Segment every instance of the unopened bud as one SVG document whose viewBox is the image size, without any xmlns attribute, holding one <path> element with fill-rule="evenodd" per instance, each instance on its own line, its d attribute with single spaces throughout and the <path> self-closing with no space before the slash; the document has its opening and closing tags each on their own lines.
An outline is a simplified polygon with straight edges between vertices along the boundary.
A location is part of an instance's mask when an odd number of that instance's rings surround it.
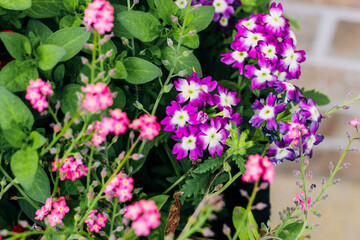
<svg viewBox="0 0 360 240">
<path fill-rule="evenodd" d="M 323 196 L 323 199 L 326 200 L 327 199 L 329 195 L 327 194 Z"/>
<path fill-rule="evenodd" d="M 169 84 L 164 86 L 164 93 L 169 93 L 173 87 L 173 84 L 171 83 Z"/>
<path fill-rule="evenodd" d="M 144 108 L 142 104 L 137 100 L 136 100 L 134 104 L 134 106 L 140 110 L 143 110 Z"/>
<path fill-rule="evenodd" d="M 322 177 L 321 182 L 322 185 L 326 184 L 326 180 L 325 177 Z"/>
<path fill-rule="evenodd" d="M 296 184 L 299 188 L 302 188 L 303 186 L 302 182 L 297 181 Z"/>
<path fill-rule="evenodd" d="M 167 45 L 169 46 L 173 46 L 173 42 L 171 38 L 167 38 Z"/>
<path fill-rule="evenodd" d="M 140 50 L 139 55 L 140 55 L 144 56 L 146 53 L 146 49 L 145 49 L 141 51 Z"/>
<path fill-rule="evenodd" d="M 169 61 L 167 60 L 163 60 L 161 61 L 164 66 L 165 66 L 169 65 Z"/>
<path fill-rule="evenodd" d="M 171 15 L 171 20 L 175 23 L 179 22 L 178 21 L 178 18 L 175 16 Z"/>
<path fill-rule="evenodd" d="M 87 76 L 86 76 L 82 73 L 80 74 L 81 80 L 83 83 L 88 83 L 89 80 Z"/>
<path fill-rule="evenodd" d="M 304 159 L 303 164 L 306 166 L 310 165 L 309 164 L 309 160 L 308 159 Z"/>
<path fill-rule="evenodd" d="M 242 189 L 240 189 L 240 192 L 241 196 L 246 198 L 249 199 L 249 196 L 247 191 Z"/>
<path fill-rule="evenodd" d="M 202 235 L 205 237 L 212 237 L 216 234 L 209 228 L 204 228 L 202 231 Z"/>
<path fill-rule="evenodd" d="M 116 72 L 116 71 L 115 67 L 114 69 L 112 69 L 109 71 L 109 75 L 112 76 L 114 76 Z"/>
<path fill-rule="evenodd" d="M 229 226 L 225 224 L 223 224 L 223 226 L 222 231 L 224 235 L 230 235 L 231 234 L 231 230 Z"/>
<path fill-rule="evenodd" d="M 113 52 L 113 49 L 109 49 L 111 50 L 107 51 L 105 55 L 107 56 L 105 57 L 109 57 L 112 56 Z"/>
<path fill-rule="evenodd" d="M 266 208 L 267 206 L 267 204 L 260 202 L 256 204 L 256 205 L 252 207 L 252 209 L 259 210 L 260 211 Z"/>
<path fill-rule="evenodd" d="M 81 60 L 84 65 L 88 64 L 89 62 L 87 58 L 83 57 L 81 57 Z"/>
<path fill-rule="evenodd" d="M 101 177 L 104 178 L 107 176 L 107 172 L 105 167 L 104 167 L 101 172 Z"/>
<path fill-rule="evenodd" d="M 123 159 L 125 155 L 125 151 L 122 151 L 118 156 L 119 160 L 122 160 Z"/>
<path fill-rule="evenodd" d="M 181 54 L 185 57 L 187 57 L 193 53 L 193 50 L 188 50 L 190 51 L 185 51 Z"/>
<path fill-rule="evenodd" d="M 87 198 L 89 199 L 93 199 L 94 197 L 94 193 L 95 192 L 91 191 L 87 194 Z"/>
<path fill-rule="evenodd" d="M 135 153 L 133 154 L 132 154 L 131 158 L 134 160 L 138 160 L 144 157 L 146 155 L 142 154 L 139 154 Z"/>
<path fill-rule="evenodd" d="M 178 75 L 182 77 L 186 75 L 187 73 L 187 71 L 186 70 L 183 70 L 179 71 Z"/>
<path fill-rule="evenodd" d="M 333 162 L 330 162 L 329 165 L 329 169 L 331 172 L 334 168 Z"/>
<path fill-rule="evenodd" d="M 203 4 L 198 4 L 194 6 L 194 8 L 195 10 L 199 9 L 202 5 Z"/>
<path fill-rule="evenodd" d="M 188 36 L 193 36 L 196 32 L 196 30 L 193 30 L 188 32 Z"/>
<path fill-rule="evenodd" d="M 94 46 L 95 45 L 91 44 L 85 43 L 84 46 L 85 49 L 88 49 L 93 50 Z"/>
<path fill-rule="evenodd" d="M 349 106 L 344 105 L 343 108 L 345 110 L 349 109 L 351 107 Z"/>
<path fill-rule="evenodd" d="M 139 2 L 139 0 L 134 0 L 133 2 L 134 4 L 138 4 Z"/>
<path fill-rule="evenodd" d="M 98 185 L 98 181 L 96 180 L 94 180 L 91 185 L 95 187 Z"/>
<path fill-rule="evenodd" d="M 105 71 L 101 72 L 97 75 L 98 76 L 96 77 L 100 79 L 104 77 L 105 73 Z"/>
<path fill-rule="evenodd" d="M 349 168 L 350 167 L 350 163 L 344 163 L 343 166 L 343 168 Z"/>
<path fill-rule="evenodd" d="M 293 175 L 297 177 L 301 176 L 301 172 L 298 170 L 293 170 Z"/>
<path fill-rule="evenodd" d="M 333 182 L 334 185 L 338 184 L 340 181 L 340 179 L 335 179 Z"/>
<path fill-rule="evenodd" d="M 7 182 L 5 182 L 7 181 L 3 178 L 0 183 L 2 185 L 0 186 L 5 186 Z"/>
<path fill-rule="evenodd" d="M 129 44 L 129 40 L 127 38 L 123 37 L 121 37 L 121 42 L 122 40 L 123 45 L 128 45 Z"/>
<path fill-rule="evenodd" d="M 313 174 L 311 171 L 308 171 L 306 175 L 306 178 L 309 180 L 312 178 Z"/>
<path fill-rule="evenodd" d="M 224 171 L 226 172 L 230 172 L 231 170 L 231 168 L 229 164 L 225 161 L 224 166 Z"/>
<path fill-rule="evenodd" d="M 259 187 L 258 189 L 260 190 L 264 190 L 268 188 L 269 184 L 268 182 L 262 182 Z"/>
<path fill-rule="evenodd" d="M 133 131 L 131 131 L 129 135 L 130 139 L 132 139 L 132 141 L 135 137 L 135 135 Z"/>
<path fill-rule="evenodd" d="M 54 155 L 55 154 L 57 153 L 57 149 L 53 147 L 53 148 L 50 149 L 50 154 Z"/>
</svg>

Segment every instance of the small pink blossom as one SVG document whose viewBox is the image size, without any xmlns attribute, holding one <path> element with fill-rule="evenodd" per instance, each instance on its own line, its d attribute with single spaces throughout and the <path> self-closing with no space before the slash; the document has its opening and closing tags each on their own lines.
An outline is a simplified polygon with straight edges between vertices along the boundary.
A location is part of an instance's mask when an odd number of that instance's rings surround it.
<svg viewBox="0 0 360 240">
<path fill-rule="evenodd" d="M 114 25 L 113 24 L 114 17 L 113 16 L 114 9 L 113 8 L 109 2 L 104 0 L 95 0 L 91 3 L 89 3 L 88 7 L 85 11 L 85 13 L 84 22 L 88 25 L 92 25 L 100 34 L 104 34 L 106 32 L 110 32 Z"/>
<path fill-rule="evenodd" d="M 296 193 L 296 198 L 294 198 L 294 201 L 300 201 L 301 209 L 303 212 L 306 209 L 304 200 L 305 198 L 304 192 L 300 193 Z M 311 199 L 309 196 L 307 199 L 307 204 L 308 210 L 309 210 L 311 203 Z"/>
<path fill-rule="evenodd" d="M 274 179 L 275 175 L 275 169 L 273 165 L 266 156 L 262 158 L 259 154 L 256 155 L 251 155 L 246 163 L 246 171 L 244 175 L 242 176 L 242 180 L 247 182 L 254 181 L 258 181 L 262 175 L 263 180 L 272 183 Z"/>
<path fill-rule="evenodd" d="M 106 84 L 100 82 L 96 84 L 90 84 L 85 87 L 81 88 L 84 93 L 86 93 L 85 99 L 84 99 L 83 103 L 83 107 L 87 109 L 88 111 L 92 112 L 96 112 L 100 110 L 104 110 L 105 109 L 113 104 L 113 101 L 111 93 L 109 89 Z"/>
<path fill-rule="evenodd" d="M 52 167 L 52 171 L 55 172 L 59 167 L 60 180 L 63 181 L 66 179 L 70 179 L 74 181 L 79 178 L 87 175 L 88 169 L 83 163 L 81 159 L 75 159 L 75 161 L 73 157 L 68 157 L 64 160 L 58 159 L 55 156 L 54 162 L 51 163 Z"/>
<path fill-rule="evenodd" d="M 29 100 L 34 108 L 41 112 L 46 108 L 48 107 L 48 103 L 46 97 L 46 96 L 50 96 L 53 92 L 51 88 L 51 84 L 50 83 L 46 83 L 41 79 L 40 78 L 36 80 L 31 80 L 29 81 L 29 85 L 27 88 L 27 94 L 25 95 L 25 99 Z"/>
<path fill-rule="evenodd" d="M 352 120 L 350 120 L 349 124 L 350 124 L 355 127 L 358 127 L 356 126 L 360 124 L 360 119 L 356 119 L 356 118 Z"/>
<path fill-rule="evenodd" d="M 70 210 L 68 206 L 66 204 L 65 197 L 61 196 L 63 197 L 59 197 L 56 201 L 55 199 L 51 197 L 47 199 L 44 206 L 43 206 L 35 212 L 36 216 L 35 219 L 39 220 L 43 220 L 46 217 L 49 222 L 50 226 L 54 226 L 62 222 L 62 220 L 66 213 Z M 48 215 L 46 215 L 50 212 L 52 212 Z"/>
<path fill-rule="evenodd" d="M 130 124 L 129 125 L 130 128 L 136 129 L 140 128 L 141 130 L 140 135 L 142 138 L 146 138 L 150 140 L 155 139 L 153 138 L 159 134 L 160 126 L 156 121 L 156 116 L 151 116 L 147 114 L 146 114 L 144 115 L 143 115 L 137 119 L 136 119 Z"/>
<path fill-rule="evenodd" d="M 108 218 L 104 216 L 100 213 L 99 212 L 96 217 L 95 214 L 99 211 L 95 210 L 92 210 L 88 215 L 84 222 L 86 224 L 87 224 L 90 229 L 90 232 L 94 232 L 98 233 L 101 229 L 103 227 L 105 227 L 107 219 Z"/>
</svg>

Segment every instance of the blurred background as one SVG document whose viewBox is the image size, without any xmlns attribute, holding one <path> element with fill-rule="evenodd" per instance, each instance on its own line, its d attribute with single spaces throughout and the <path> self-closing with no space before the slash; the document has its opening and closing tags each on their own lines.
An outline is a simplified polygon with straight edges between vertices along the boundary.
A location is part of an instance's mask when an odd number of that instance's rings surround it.
<svg viewBox="0 0 360 240">
<path fill-rule="evenodd" d="M 302 75 L 296 84 L 308 90 L 316 89 L 328 95 L 332 102 L 327 106 L 321 107 L 320 111 L 324 113 L 333 106 L 342 103 L 352 90 L 352 98 L 360 95 L 360 0 L 283 0 L 278 2 L 282 3 L 286 15 L 294 19 L 299 23 L 300 29 L 294 31 L 297 38 L 297 48 L 306 50 L 307 61 L 302 64 Z M 339 184 L 330 188 L 328 192 L 330 198 L 317 204 L 315 209 L 321 213 L 323 217 L 319 218 L 312 215 L 310 224 L 319 224 L 318 229 L 311 232 L 311 240 L 331 240 L 340 239 L 344 240 L 359 239 L 360 233 L 360 152 L 351 152 L 344 158 L 344 163 L 351 163 L 350 168 L 342 170 L 338 176 L 341 180 Z M 360 118 L 360 102 L 354 102 L 348 110 L 340 110 L 322 122 L 319 132 L 325 136 L 324 142 L 316 146 L 308 169 L 312 171 L 314 176 L 311 181 L 318 186 L 312 195 L 315 199 L 321 187 L 321 177 L 329 178 L 329 162 L 336 164 L 341 154 L 339 148 L 345 148 L 348 142 L 347 131 L 352 137 L 356 130 L 348 123 L 351 119 Z M 299 164 L 287 161 L 276 168 L 277 174 L 275 181 L 271 186 L 271 218 L 272 226 L 276 226 L 280 221 L 278 213 L 288 206 L 294 207 L 293 198 L 300 190 L 296 185 L 297 178 L 291 174 L 293 170 L 300 169 Z M 360 148 L 360 141 L 356 141 L 353 147 Z"/>
</svg>

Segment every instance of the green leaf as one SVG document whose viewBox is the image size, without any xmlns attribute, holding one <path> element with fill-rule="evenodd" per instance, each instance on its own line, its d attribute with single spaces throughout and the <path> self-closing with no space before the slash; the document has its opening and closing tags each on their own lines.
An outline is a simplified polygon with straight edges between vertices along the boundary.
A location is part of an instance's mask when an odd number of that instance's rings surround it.
<svg viewBox="0 0 360 240">
<path fill-rule="evenodd" d="M 124 60 L 124 64 L 127 72 L 127 76 L 126 81 L 132 84 L 143 84 L 149 82 L 160 75 L 162 73 L 160 69 L 155 65 L 148 61 L 135 57 L 129 57 Z"/>
<path fill-rule="evenodd" d="M 240 229 L 239 230 L 239 239 L 244 240 L 254 240 L 260 238 L 260 236 L 258 232 L 258 227 L 256 222 L 253 216 L 251 211 L 247 211 L 245 208 L 241 207 L 235 207 L 233 211 L 233 223 L 236 230 Z M 249 227 L 250 225 L 254 226 L 254 227 L 250 229 Z"/>
<path fill-rule="evenodd" d="M 62 65 L 57 66 L 54 72 L 54 80 L 56 84 L 57 87 L 61 87 L 62 85 L 65 74 L 65 68 L 64 64 L 60 64 Z"/>
<path fill-rule="evenodd" d="M 63 5 L 63 0 L 32 0 L 32 7 L 24 11 L 27 15 L 33 18 L 49 18 L 57 16 L 61 14 L 61 10 L 65 10 L 64 3 Z"/>
<path fill-rule="evenodd" d="M 303 91 L 304 96 L 308 99 L 310 98 L 315 101 L 315 102 L 318 106 L 322 106 L 326 105 L 330 103 L 330 100 L 328 96 L 324 94 L 313 89 L 314 90 Z"/>
<path fill-rule="evenodd" d="M 190 12 L 194 14 L 194 18 L 192 20 L 187 26 L 187 27 L 196 29 L 197 32 L 199 32 L 207 28 L 207 26 L 211 23 L 215 12 L 215 8 L 212 6 L 202 6 L 198 9 L 194 9 L 192 6 L 192 11 Z M 186 8 L 185 8 L 181 10 L 183 11 L 181 12 L 186 12 Z"/>
<path fill-rule="evenodd" d="M 28 190 L 31 188 L 38 166 L 38 160 L 39 160 L 37 151 L 34 150 L 28 147 L 24 149 L 19 150 L 12 155 L 11 160 L 10 166 L 13 173 L 23 187 Z"/>
<path fill-rule="evenodd" d="M 122 61 L 116 61 L 115 64 L 115 70 L 116 68 L 115 75 L 111 77 L 114 79 L 126 79 L 127 77 L 127 72 L 125 66 Z"/>
<path fill-rule="evenodd" d="M 164 204 L 165 204 L 169 197 L 168 195 L 159 195 L 155 196 L 147 200 L 153 200 L 155 203 L 159 211 L 160 211 L 160 210 Z"/>
<path fill-rule="evenodd" d="M 64 182 L 66 193 L 67 194 L 74 195 L 78 195 L 79 193 L 79 192 L 78 188 L 80 187 L 84 188 L 84 186 L 80 180 L 78 179 L 74 181 L 69 180 L 71 179 L 66 179 Z"/>
<path fill-rule="evenodd" d="M 30 55 L 31 53 L 31 44 L 29 39 L 25 36 L 18 33 L 12 32 L 3 32 L 1 33 L 0 34 L 0 38 L 3 42 L 7 50 L 13 58 L 20 60 L 21 60 L 25 59 L 26 55 Z"/>
<path fill-rule="evenodd" d="M 34 122 L 34 118 L 31 112 L 27 107 L 20 99 L 20 98 L 15 95 L 7 90 L 3 87 L 0 87 L 0 128 L 5 129 L 11 128 L 15 123 L 20 129 L 24 128 L 31 129 Z"/>
<path fill-rule="evenodd" d="M 64 48 L 66 51 L 65 55 L 62 57 L 61 61 L 67 61 L 78 53 L 79 53 L 83 46 L 89 38 L 90 37 L 90 33 L 85 30 L 85 28 L 81 27 L 69 27 L 71 28 L 67 28 L 59 30 L 49 36 L 46 42 L 47 44 L 51 44 L 59 46 Z"/>
<path fill-rule="evenodd" d="M 118 38 L 124 37 L 128 39 L 132 37 L 131 33 L 129 33 L 121 23 L 118 18 L 114 18 L 114 28 L 111 30 L 114 32 L 115 36 L 120 37 Z M 127 7 L 119 4 L 112 4 L 114 8 L 114 16 L 116 16 L 121 12 L 126 12 L 128 11 Z"/>
<path fill-rule="evenodd" d="M 200 44 L 199 40 L 199 36 L 196 33 L 191 36 L 186 35 L 191 31 L 194 29 L 190 28 L 187 28 L 184 33 L 185 35 L 185 36 L 182 40 L 181 44 L 183 45 L 191 48 L 194 49 L 198 48 Z M 173 34 L 174 39 L 178 42 L 180 38 L 180 34 L 181 30 L 179 28 L 178 31 Z"/>
<path fill-rule="evenodd" d="M 171 17 L 173 15 L 175 15 L 179 8 L 177 6 L 174 2 L 173 0 L 155 0 L 155 4 L 161 19 L 163 19 L 166 24 L 171 25 L 173 24 Z"/>
<path fill-rule="evenodd" d="M 116 98 L 113 99 L 113 105 L 109 108 L 117 108 L 122 109 L 124 108 L 126 104 L 126 100 L 127 100 L 125 95 L 122 89 L 113 84 L 112 83 L 109 87 L 111 92 L 114 93 L 116 93 Z"/>
<path fill-rule="evenodd" d="M 192 177 L 186 180 L 185 184 L 181 187 L 180 191 L 185 193 L 180 197 L 191 197 L 200 194 L 204 194 L 207 186 L 208 185 L 211 178 L 211 175 L 209 174 L 191 174 Z"/>
<path fill-rule="evenodd" d="M 121 23 L 124 28 L 136 38 L 144 42 L 150 42 L 157 38 L 160 32 L 159 29 L 160 23 L 158 19 L 149 13 L 138 11 L 130 11 L 126 12 L 120 12 L 118 15 L 118 19 Z"/>
<path fill-rule="evenodd" d="M 284 14 L 283 15 L 284 17 L 289 20 L 289 24 L 297 30 L 300 30 L 300 26 L 296 20 L 292 18 L 291 18 L 288 16 Z"/>
<path fill-rule="evenodd" d="M 29 80 L 32 79 L 36 79 L 39 77 L 38 73 L 37 68 L 30 63 L 28 62 L 21 62 L 20 60 L 16 60 L 11 62 L 4 66 L 4 67 L 0 72 L 0 86 L 4 87 L 8 90 L 12 92 L 17 92 L 26 90 L 26 89 L 29 84 Z"/>
<path fill-rule="evenodd" d="M 291 240 L 296 239 L 296 238 L 302 229 L 304 223 L 303 220 L 298 220 L 289 224 L 285 227 L 282 230 L 278 235 L 281 239 L 286 240 Z"/>
<path fill-rule="evenodd" d="M 77 84 L 67 84 L 62 90 L 62 98 L 60 107 L 64 114 L 65 114 L 70 111 L 70 115 L 73 117 L 76 113 L 78 109 L 78 104 L 79 100 L 77 96 L 76 92 L 81 92 L 81 86 Z"/>
<path fill-rule="evenodd" d="M 25 133 L 20 129 L 16 126 L 13 126 L 13 127 L 6 129 L 4 129 L 3 128 L 2 133 L 4 137 L 10 145 L 16 148 L 21 148 L 23 144 L 23 140 L 27 137 L 26 133 Z"/>
<path fill-rule="evenodd" d="M 27 200 L 22 199 L 18 199 L 18 202 L 22 211 L 33 221 L 40 225 L 41 226 L 45 227 L 46 225 L 42 222 L 38 220 L 35 220 L 36 215 L 35 213 L 37 209 L 30 204 Z M 40 206 L 43 205 L 40 203 L 36 203 Z M 21 197 L 21 194 L 18 193 L 18 196 Z"/>
<path fill-rule="evenodd" d="M 23 10 L 27 9 L 31 7 L 31 0 L 0 0 L 0 7 L 2 7 L 6 9 L 13 10 Z"/>
<path fill-rule="evenodd" d="M 30 19 L 29 24 L 28 22 L 27 32 L 33 32 L 36 36 L 40 38 L 42 43 L 44 43 L 47 39 L 53 32 L 44 24 L 42 22 L 35 19 Z"/>
<path fill-rule="evenodd" d="M 46 173 L 43 168 L 39 167 L 38 167 L 33 181 L 31 187 L 28 189 L 24 189 L 25 193 L 30 197 L 35 200 L 39 202 L 44 203 L 46 202 L 47 198 L 49 198 L 51 194 L 50 186 L 50 182 L 48 177 Z"/>
<path fill-rule="evenodd" d="M 44 45 L 40 45 L 36 50 L 36 54 L 39 68 L 43 70 L 49 70 L 51 69 L 62 59 L 66 52 L 64 48 L 54 45 L 50 45 L 46 44 Z"/>
<path fill-rule="evenodd" d="M 30 140 L 32 141 L 31 148 L 35 150 L 36 149 L 37 149 L 43 146 L 47 141 L 47 139 L 41 135 L 41 134 L 36 131 L 32 131 L 29 136 Z"/>
<path fill-rule="evenodd" d="M 220 157 L 217 157 L 213 158 L 209 158 L 202 163 L 198 164 L 198 167 L 192 172 L 197 173 L 203 173 L 207 172 L 212 171 L 223 165 L 224 161 L 224 159 Z"/>
<path fill-rule="evenodd" d="M 64 7 L 65 7 L 68 12 L 73 13 L 74 13 L 74 12 L 78 6 L 79 4 L 79 0 L 63 0 Z"/>
<path fill-rule="evenodd" d="M 200 78 L 201 76 L 202 78 L 202 73 L 201 66 L 198 60 L 193 53 L 187 56 L 183 56 L 190 50 L 184 47 L 180 47 L 180 52 L 174 72 L 176 74 L 182 70 L 186 70 L 187 71 L 187 75 L 191 75 L 192 71 L 193 73 L 193 67 Z M 175 55 L 175 50 L 174 50 L 170 47 L 165 47 L 162 52 L 162 60 L 166 60 L 170 63 L 164 67 L 170 71 L 170 69 L 172 69 L 174 61 Z"/>
</svg>

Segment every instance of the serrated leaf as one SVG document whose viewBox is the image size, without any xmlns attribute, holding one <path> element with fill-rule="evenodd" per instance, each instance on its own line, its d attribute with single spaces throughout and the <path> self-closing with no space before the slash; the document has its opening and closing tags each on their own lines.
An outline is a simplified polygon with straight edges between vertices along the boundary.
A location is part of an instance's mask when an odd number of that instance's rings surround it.
<svg viewBox="0 0 360 240">
<path fill-rule="evenodd" d="M 38 159 L 38 153 L 34 150 L 28 147 L 29 148 L 19 150 L 12 155 L 11 160 L 10 166 L 13 173 L 20 183 L 24 188 L 25 189 L 30 189 L 34 179 L 37 170 L 39 157 Z"/>
<path fill-rule="evenodd" d="M 207 187 L 211 178 L 211 174 L 205 174 L 207 173 L 201 174 L 197 174 L 193 173 L 190 178 L 186 180 L 185 184 L 181 187 L 180 191 L 185 193 L 181 196 L 186 198 L 188 197 L 191 197 L 200 194 L 204 194 Z"/>
<path fill-rule="evenodd" d="M 126 69 L 127 74 L 126 81 L 132 84 L 143 84 L 151 81 L 157 77 L 162 73 L 160 69 L 155 65 L 148 61 L 135 57 L 129 57 L 124 60 L 124 64 Z"/>
<path fill-rule="evenodd" d="M 318 106 L 322 106 L 326 105 L 330 103 L 330 100 L 328 96 L 324 94 L 313 89 L 314 90 L 303 91 L 304 96 L 308 99 L 310 98 L 313 99 Z"/>
<path fill-rule="evenodd" d="M 216 157 L 214 158 L 209 158 L 202 163 L 198 164 L 198 167 L 192 172 L 200 174 L 207 172 L 212 171 L 223 165 L 224 161 L 225 160 L 221 157 Z"/>
</svg>

